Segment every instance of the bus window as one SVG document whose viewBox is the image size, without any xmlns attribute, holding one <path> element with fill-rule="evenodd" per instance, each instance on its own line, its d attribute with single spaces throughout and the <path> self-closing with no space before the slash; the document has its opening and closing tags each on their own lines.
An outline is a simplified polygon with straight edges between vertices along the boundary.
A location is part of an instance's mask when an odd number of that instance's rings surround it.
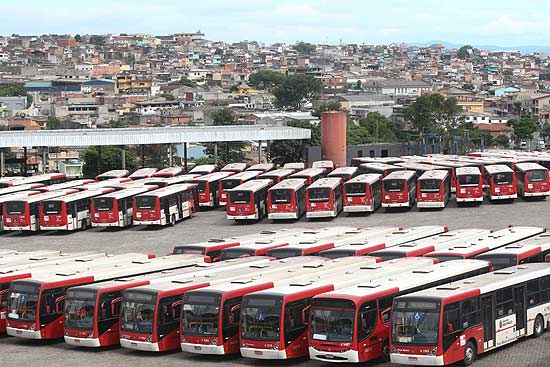
<svg viewBox="0 0 550 367">
<path fill-rule="evenodd" d="M 10 201 L 6 203 L 5 202 L 4 208 L 7 215 L 21 215 L 24 213 L 25 209 L 25 202 L 21 201 Z"/>
<path fill-rule="evenodd" d="M 384 191 L 389 192 L 400 192 L 404 190 L 404 181 L 402 180 L 385 180 L 383 181 L 384 187 Z"/>
<path fill-rule="evenodd" d="M 328 201 L 330 196 L 330 189 L 328 188 L 314 188 L 308 190 L 309 200 L 310 201 L 314 202 L 323 201 Z"/>
<path fill-rule="evenodd" d="M 230 193 L 230 202 L 233 204 L 246 204 L 250 203 L 251 197 L 251 193 L 248 191 L 233 191 L 231 192 Z"/>
<path fill-rule="evenodd" d="M 43 213 L 46 214 L 60 214 L 62 209 L 62 205 L 61 201 L 48 201 L 44 203 L 43 204 Z"/>
<path fill-rule="evenodd" d="M 513 182 L 513 173 L 511 172 L 505 172 L 501 173 L 498 173 L 493 175 L 493 180 L 496 185 L 501 185 L 512 184 Z"/>
<path fill-rule="evenodd" d="M 547 170 L 531 170 L 526 173 L 526 175 L 528 182 L 542 182 L 546 181 Z"/>
<path fill-rule="evenodd" d="M 285 307 L 284 316 L 284 323 L 285 345 L 286 345 L 297 338 L 307 329 L 307 325 L 303 323 L 302 316 L 302 312 L 309 304 L 308 299 L 303 299 L 292 302 L 287 303 Z M 306 314 L 304 319 L 308 320 L 310 315 Z"/>
<path fill-rule="evenodd" d="M 97 211 L 111 211 L 113 208 L 114 202 L 113 198 L 95 198 L 94 200 L 93 198 L 94 206 L 94 210 Z"/>
<path fill-rule="evenodd" d="M 459 183 L 462 186 L 478 186 L 480 181 L 480 175 L 461 175 L 458 177 Z"/>
<path fill-rule="evenodd" d="M 423 180 L 419 180 L 420 190 L 422 192 L 439 192 L 440 190 L 440 186 L 441 182 L 440 180 L 432 179 L 421 179 Z"/>
<path fill-rule="evenodd" d="M 280 190 L 272 190 L 270 193 L 271 202 L 277 204 L 286 204 L 291 202 L 292 198 L 292 191 L 290 190 L 278 189 Z"/>
</svg>

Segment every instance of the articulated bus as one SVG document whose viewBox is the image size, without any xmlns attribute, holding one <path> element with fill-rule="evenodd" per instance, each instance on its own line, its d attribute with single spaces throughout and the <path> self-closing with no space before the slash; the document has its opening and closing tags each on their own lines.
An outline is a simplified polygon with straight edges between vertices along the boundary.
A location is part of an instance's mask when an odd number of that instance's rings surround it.
<svg viewBox="0 0 550 367">
<path fill-rule="evenodd" d="M 199 255 L 180 255 L 178 256 L 169 256 L 139 261 L 133 261 L 123 260 L 115 264 L 100 265 L 82 272 L 70 269 L 60 271 L 54 274 L 37 276 L 30 279 L 18 280 L 11 283 L 8 304 L 7 331 L 8 335 L 31 339 L 52 339 L 64 337 L 63 325 L 66 290 L 71 287 L 129 276 L 153 273 L 158 271 L 183 268 L 202 262 L 204 258 Z M 76 306 L 68 311 L 70 319 L 75 319 L 83 316 L 87 309 Z"/>
<path fill-rule="evenodd" d="M 370 257 L 362 261 L 357 258 L 346 258 L 348 259 L 311 261 L 289 268 L 268 272 L 262 269 L 251 276 L 234 279 L 230 281 L 220 282 L 216 285 L 189 292 L 184 295 L 181 321 L 181 347 L 183 351 L 199 354 L 215 354 L 220 355 L 238 353 L 240 348 L 239 337 L 239 322 L 241 318 L 241 304 L 244 296 L 253 292 L 272 288 L 278 285 L 286 285 L 294 278 L 306 276 L 313 279 L 319 274 L 326 274 L 338 271 L 342 272 L 346 269 L 374 266 L 377 260 Z M 293 264 L 300 258 L 282 260 Z M 266 319 L 270 318 L 269 311 L 266 315 Z"/>
<path fill-rule="evenodd" d="M 111 170 L 106 172 L 105 172 L 95 177 L 96 181 L 101 181 L 116 178 L 121 178 L 126 177 L 130 174 L 128 170 Z"/>
<path fill-rule="evenodd" d="M 285 163 L 283 166 L 284 169 L 291 169 L 295 171 L 300 171 L 305 169 L 306 167 L 305 163 L 301 162 L 291 162 L 289 163 Z"/>
<path fill-rule="evenodd" d="M 419 177 L 417 181 L 416 199 L 418 208 L 445 208 L 450 198 L 451 192 L 451 175 L 448 171 L 442 170 L 432 170 L 426 172 Z"/>
<path fill-rule="evenodd" d="M 309 355 L 311 359 L 328 362 L 351 363 L 361 363 L 380 358 L 388 360 L 390 352 L 390 335 L 392 302 L 395 297 L 449 282 L 456 281 L 489 272 L 491 268 L 488 262 L 476 260 L 460 260 L 441 264 L 436 264 L 426 267 L 399 273 L 388 278 L 378 278 L 373 282 L 369 282 L 315 296 L 312 301 L 309 320 Z"/>
<path fill-rule="evenodd" d="M 226 205 L 229 197 L 228 190 L 232 189 L 248 181 L 252 180 L 257 179 L 259 175 L 259 171 L 245 171 L 243 172 L 237 173 L 225 178 L 221 179 L 219 182 L 219 189 L 218 187 L 219 195 L 219 204 L 222 206 Z M 221 172 L 227 172 L 226 170 Z"/>
<path fill-rule="evenodd" d="M 85 347 L 102 347 L 120 344 L 120 320 L 123 291 L 132 288 L 180 279 L 185 277 L 194 278 L 219 272 L 234 271 L 241 268 L 246 268 L 268 262 L 267 258 L 258 257 L 241 259 L 213 264 L 200 264 L 180 269 L 163 271 L 145 275 L 121 278 L 114 280 L 68 288 L 65 302 L 64 337 L 67 344 Z"/>
<path fill-rule="evenodd" d="M 275 165 L 271 163 L 260 163 L 251 166 L 246 169 L 246 171 L 258 171 L 262 173 L 267 173 L 265 172 L 272 171 L 275 167 Z"/>
<path fill-rule="evenodd" d="M 500 200 L 512 200 L 517 198 L 517 189 L 515 173 L 511 168 L 505 165 L 489 165 L 485 167 L 485 182 L 487 189 L 487 195 L 491 201 Z"/>
<path fill-rule="evenodd" d="M 415 365 L 448 365 L 461 361 L 467 366 L 472 364 L 478 355 L 513 342 L 526 336 L 541 337 L 550 321 L 550 315 L 547 311 L 550 307 L 550 267 L 546 264 L 525 264 L 481 275 L 459 282 L 455 282 L 398 297 L 394 300 L 391 324 L 391 361 L 398 364 Z"/>
<path fill-rule="evenodd" d="M 417 176 L 415 171 L 395 171 L 382 179 L 382 208 L 408 207 L 410 208 L 414 205 L 416 198 L 416 186 Z"/>
<path fill-rule="evenodd" d="M 229 195 L 229 199 L 226 206 L 226 217 L 230 220 L 250 220 L 259 221 L 267 216 L 267 196 L 268 190 L 272 185 L 272 181 L 268 179 L 257 179 L 248 181 L 228 191 Z"/>
<path fill-rule="evenodd" d="M 277 183 L 268 190 L 268 218 L 274 220 L 298 219 L 306 212 L 306 184 L 304 179 L 296 179 L 290 178 Z"/>
<path fill-rule="evenodd" d="M 320 168 L 308 168 L 301 171 L 299 171 L 289 176 L 289 178 L 296 179 L 302 179 L 306 180 L 306 185 L 310 185 L 314 182 L 326 176 L 325 170 L 324 170 Z"/>
<path fill-rule="evenodd" d="M 147 178 L 153 177 L 156 172 L 157 174 L 158 169 L 156 168 L 148 168 L 144 167 L 146 168 L 141 168 L 137 170 L 127 177 L 133 180 L 139 180 Z"/>
<path fill-rule="evenodd" d="M 344 183 L 343 200 L 343 212 L 375 212 L 381 205 L 382 200 L 381 195 L 381 180 L 382 176 L 379 174 L 361 174 Z"/>
<path fill-rule="evenodd" d="M 157 177 L 166 178 L 178 176 L 180 175 L 184 172 L 184 168 L 182 167 L 172 166 L 174 167 L 168 167 L 160 170 L 156 172 L 153 176 L 153 177 Z"/>
<path fill-rule="evenodd" d="M 296 172 L 296 170 L 283 168 L 284 169 L 280 169 L 269 171 L 260 175 L 258 178 L 263 179 L 270 179 L 272 180 L 274 184 L 276 184 L 286 179 L 291 175 Z"/>
<path fill-rule="evenodd" d="M 133 223 L 136 225 L 174 225 L 178 222 L 187 218 L 191 218 L 195 209 L 195 194 L 196 184 L 176 184 L 154 190 L 147 193 L 136 195 L 133 199 Z"/>
<path fill-rule="evenodd" d="M 419 240 L 423 238 L 447 232 L 448 226 L 420 226 L 405 229 L 402 227 L 397 228 L 389 233 L 376 235 L 359 241 L 353 241 L 349 244 L 320 252 L 319 256 L 330 258 L 332 259 L 351 256 L 364 256 L 376 251 L 397 246 L 401 244 Z"/>
<path fill-rule="evenodd" d="M 534 237 L 508 245 L 486 252 L 476 256 L 476 259 L 490 261 L 494 270 L 515 266 L 527 263 L 547 262 L 546 258 L 550 253 L 550 234 L 545 233 Z"/>
<path fill-rule="evenodd" d="M 78 190 L 72 189 L 66 189 L 68 190 L 52 191 L 24 197 L 14 197 L 12 200 L 4 202 L 2 219 L 3 217 L 4 230 L 13 231 L 38 231 L 40 228 L 40 211 L 39 213 L 40 204 L 43 200 L 47 200 L 64 196 L 78 192 Z"/>
<path fill-rule="evenodd" d="M 92 227 L 125 227 L 132 224 L 133 216 L 133 198 L 138 195 L 150 191 L 154 190 L 158 187 L 154 185 L 144 185 L 130 188 L 95 197 L 91 199 L 91 217 Z"/>
<path fill-rule="evenodd" d="M 358 173 L 358 168 L 356 167 L 339 167 L 341 168 L 337 168 L 331 172 L 326 176 L 329 178 L 341 178 L 342 182 L 345 182 L 350 180 L 355 177 Z"/>
<path fill-rule="evenodd" d="M 323 160 L 321 161 L 316 161 L 312 163 L 312 168 L 314 168 L 323 169 L 326 175 L 333 171 L 335 167 L 333 161 L 327 160 Z"/>
<path fill-rule="evenodd" d="M 384 277 L 415 269 L 421 269 L 433 264 L 433 261 L 424 262 L 426 259 L 414 258 L 394 260 L 390 262 L 367 265 L 351 266 L 319 272 L 313 276 L 308 275 L 292 279 L 285 284 L 267 289 L 244 295 L 242 302 L 241 319 L 240 323 L 241 355 L 248 358 L 265 359 L 288 359 L 302 357 L 308 355 L 308 340 L 307 333 L 311 301 L 314 296 L 338 289 L 360 284 L 368 284 L 380 277 Z"/>
<path fill-rule="evenodd" d="M 443 250 L 435 251 L 423 255 L 426 257 L 431 257 L 436 258 L 441 262 L 452 260 L 465 259 L 471 259 L 483 253 L 527 239 L 545 232 L 544 228 L 539 227 L 517 226 L 498 230 L 486 235 L 464 243 L 455 245 Z"/>
<path fill-rule="evenodd" d="M 456 192 L 455 194 L 457 203 L 466 203 L 468 202 L 483 203 L 483 181 L 480 169 L 474 166 L 464 166 L 456 169 L 457 182 L 456 183 Z"/>
<path fill-rule="evenodd" d="M 225 172 L 229 172 L 238 173 L 245 171 L 248 167 L 248 164 L 246 163 L 230 163 L 226 165 L 219 171 Z"/>
<path fill-rule="evenodd" d="M 522 198 L 537 197 L 545 197 L 550 195 L 550 179 L 548 169 L 536 163 L 521 163 L 515 165 L 515 169 L 518 193 Z"/>
<path fill-rule="evenodd" d="M 15 186 L 40 183 L 48 185 L 56 184 L 66 182 L 67 178 L 65 174 L 61 173 L 52 173 L 50 174 L 42 174 L 33 176 L 25 177 L 10 177 L 5 180 L 0 181 L 0 188 L 5 188 Z"/>
<path fill-rule="evenodd" d="M 364 174 L 380 174 L 383 178 L 392 172 L 404 170 L 404 168 L 396 166 L 383 163 L 364 163 L 359 166 L 359 173 Z"/>
<path fill-rule="evenodd" d="M 373 256 L 378 257 L 385 261 L 397 258 L 422 256 L 430 252 L 442 250 L 474 240 L 492 233 L 492 230 L 478 229 L 471 229 L 469 228 L 450 231 L 421 239 L 416 241 L 409 242 L 369 253 L 369 256 Z"/>
<path fill-rule="evenodd" d="M 111 187 L 98 190 L 87 190 L 56 198 L 43 200 L 40 204 L 40 230 L 62 230 L 66 231 L 83 230 L 87 229 L 91 225 L 90 202 L 92 198 L 110 193 L 114 191 Z"/>
<path fill-rule="evenodd" d="M 330 217 L 335 218 L 343 209 L 343 189 L 342 180 L 339 178 L 333 177 L 335 178 L 323 178 L 316 181 L 307 187 L 306 192 L 306 218 L 325 218 Z"/>
<path fill-rule="evenodd" d="M 207 175 L 218 171 L 218 169 L 216 165 L 212 165 L 206 164 L 208 165 L 199 165 L 192 168 L 189 172 L 190 174 L 194 174 Z"/>
<path fill-rule="evenodd" d="M 234 174 L 231 172 L 215 172 L 215 173 L 204 175 L 188 181 L 188 182 L 197 184 L 198 185 L 197 189 L 199 198 L 199 206 L 210 207 L 217 208 L 220 204 L 220 195 L 219 188 L 221 180 L 230 176 Z"/>
</svg>

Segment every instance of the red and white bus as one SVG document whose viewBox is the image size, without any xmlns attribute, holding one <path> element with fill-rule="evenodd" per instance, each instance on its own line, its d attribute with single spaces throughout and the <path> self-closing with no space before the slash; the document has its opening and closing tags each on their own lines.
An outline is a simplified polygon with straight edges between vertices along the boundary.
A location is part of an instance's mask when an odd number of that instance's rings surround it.
<svg viewBox="0 0 550 367">
<path fill-rule="evenodd" d="M 426 257 L 431 257 L 436 258 L 441 262 L 452 260 L 469 259 L 473 258 L 480 254 L 527 239 L 545 232 L 545 229 L 541 227 L 517 226 L 494 231 L 494 232 L 466 242 L 452 246 L 443 250 L 433 251 L 423 255 Z"/>
<path fill-rule="evenodd" d="M 462 162 L 447 160 L 435 160 L 434 163 L 435 164 L 439 166 L 449 168 L 451 172 L 451 191 L 454 192 L 456 191 L 457 182 L 456 169 L 459 168 L 467 166 L 472 166 L 475 164 L 470 164 L 466 162 Z"/>
<path fill-rule="evenodd" d="M 268 218 L 274 220 L 298 219 L 306 212 L 306 185 L 304 179 L 291 179 L 293 178 L 284 180 L 268 189 Z"/>
<path fill-rule="evenodd" d="M 226 217 L 230 220 L 232 219 L 237 221 L 242 220 L 253 220 L 258 221 L 263 219 L 267 214 L 267 196 L 268 190 L 272 185 L 272 181 L 268 179 L 257 179 L 248 181 L 232 189 L 228 190 L 229 195 L 229 199 L 226 206 Z"/>
<path fill-rule="evenodd" d="M 498 164 L 500 165 L 491 165 L 485 166 L 485 184 L 487 188 L 487 195 L 491 201 L 500 200 L 512 200 L 517 198 L 517 188 L 515 174 L 513 170 L 508 166 Z"/>
<path fill-rule="evenodd" d="M 150 191 L 155 190 L 158 186 L 150 185 L 144 185 L 130 188 L 95 197 L 91 199 L 91 219 L 92 227 L 125 227 L 131 225 L 133 220 L 133 198 L 137 195 Z"/>
<path fill-rule="evenodd" d="M 403 161 L 405 160 L 400 157 L 355 157 L 357 158 L 352 158 L 351 162 L 351 166 L 358 167 L 362 165 L 362 164 L 373 163 L 381 163 L 391 165 L 398 163 L 405 162 Z"/>
<path fill-rule="evenodd" d="M 129 171 L 127 170 L 112 170 L 105 172 L 95 177 L 96 181 L 101 181 L 110 179 L 127 177 L 129 175 Z"/>
<path fill-rule="evenodd" d="M 172 177 L 152 177 L 146 180 L 143 184 L 150 185 L 155 185 L 159 187 L 164 187 L 178 184 L 187 183 L 191 180 L 201 176 L 200 175 L 194 174 L 185 174 Z"/>
<path fill-rule="evenodd" d="M 165 178 L 178 176 L 182 174 L 184 172 L 184 168 L 182 167 L 172 166 L 174 167 L 168 167 L 160 170 L 156 172 L 153 176 L 154 177 L 165 177 Z"/>
<path fill-rule="evenodd" d="M 81 190 L 88 190 L 92 191 L 99 190 L 106 188 L 112 188 L 116 190 L 119 190 L 129 183 L 134 182 L 130 178 L 126 177 L 127 178 L 118 178 L 105 180 L 98 182 L 94 182 L 81 186 L 74 188 Z"/>
<path fill-rule="evenodd" d="M 274 169 L 275 167 L 275 165 L 271 163 L 260 163 L 251 166 L 246 169 L 246 171 L 258 171 L 262 173 L 265 173 Z"/>
<path fill-rule="evenodd" d="M 400 167 L 383 163 L 364 163 L 359 166 L 359 173 L 364 174 L 380 174 L 384 177 L 391 173 L 391 172 L 405 170 L 401 167 Z"/>
<path fill-rule="evenodd" d="M 417 197 L 417 208 L 444 208 L 447 204 L 450 198 L 451 192 L 451 175 L 448 171 L 442 170 L 432 170 L 426 172 L 419 177 L 417 181 L 417 191 L 416 189 Z"/>
<path fill-rule="evenodd" d="M 344 182 L 348 181 L 354 177 L 358 174 L 358 168 L 356 167 L 339 167 L 341 168 L 337 168 L 331 172 L 326 176 L 329 178 L 341 178 L 342 182 Z"/>
<path fill-rule="evenodd" d="M 448 365 L 461 361 L 465 365 L 471 365 L 478 355 L 513 342 L 527 336 L 540 337 L 550 321 L 550 315 L 547 311 L 550 305 L 547 295 L 550 291 L 550 267 L 546 264 L 526 264 L 477 276 L 462 282 L 455 282 L 435 287 L 398 297 L 394 300 L 391 325 L 391 362 L 409 365 Z"/>
<path fill-rule="evenodd" d="M 304 170 L 306 167 L 305 163 L 301 162 L 292 162 L 288 163 L 285 163 L 283 166 L 284 169 L 291 169 L 297 171 Z"/>
<path fill-rule="evenodd" d="M 223 172 L 228 172 L 239 173 L 244 171 L 248 168 L 248 164 L 246 163 L 230 163 L 226 165 L 220 170 Z"/>
<path fill-rule="evenodd" d="M 380 258 L 384 261 L 398 258 L 422 256 L 428 253 L 435 251 L 444 250 L 460 244 L 467 243 L 483 236 L 489 235 L 493 231 L 482 229 L 473 229 L 469 228 L 450 231 L 414 241 L 394 246 L 369 253 L 369 256 L 374 256 Z"/>
<path fill-rule="evenodd" d="M 134 225 L 174 225 L 178 222 L 186 218 L 191 218 L 195 209 L 195 194 L 196 184 L 179 184 L 172 185 L 134 196 L 133 201 L 133 221 Z"/>
<path fill-rule="evenodd" d="M 231 259 L 235 259 L 248 257 L 255 256 L 265 256 L 267 252 L 273 249 L 286 246 L 288 245 L 288 241 L 283 238 L 281 239 L 257 240 L 258 241 L 240 243 L 240 246 L 230 247 L 222 250 L 220 260 L 223 261 Z"/>
<path fill-rule="evenodd" d="M 320 161 L 316 161 L 312 163 L 312 168 L 316 168 L 323 169 L 325 172 L 325 174 L 328 174 L 334 170 L 335 168 L 333 161 L 327 160 L 322 160 Z"/>
<path fill-rule="evenodd" d="M 190 174 L 194 174 L 207 175 L 218 171 L 218 169 L 216 165 L 212 165 L 206 164 L 208 165 L 199 165 L 192 168 L 189 172 Z M 229 171 L 232 172 L 234 171 Z"/>
<path fill-rule="evenodd" d="M 474 166 L 468 166 L 464 167 L 456 168 L 457 181 L 456 192 L 455 194 L 457 203 L 464 203 L 471 202 L 483 204 L 483 181 L 480 169 Z"/>
<path fill-rule="evenodd" d="M 403 229 L 403 227 L 397 228 L 390 233 L 382 234 L 378 234 L 361 241 L 354 241 L 349 244 L 320 252 L 319 256 L 325 257 L 333 259 L 351 256 L 362 256 L 367 255 L 375 251 L 393 247 L 408 242 L 414 241 L 448 231 L 448 226 L 421 226 Z"/>
<path fill-rule="evenodd" d="M 114 264 L 99 266 L 81 272 L 69 269 L 50 275 L 37 276 L 30 279 L 18 280 L 11 283 L 8 305 L 7 328 L 8 335 L 31 339 L 51 339 L 62 338 L 64 334 L 63 321 L 66 290 L 71 287 L 124 277 L 152 273 L 166 270 L 184 268 L 202 262 L 205 258 L 195 255 L 181 255 L 149 259 L 145 261 L 123 260 Z M 87 310 L 74 305 L 73 309 L 67 310 L 70 320 L 78 320 Z"/>
<path fill-rule="evenodd" d="M 414 204 L 416 199 L 416 186 L 417 176 L 415 171 L 395 171 L 382 179 L 382 207 L 386 208 L 405 207 L 411 208 Z"/>
<path fill-rule="evenodd" d="M 94 180 L 90 179 L 82 179 L 78 180 L 74 180 L 56 184 L 45 186 L 43 190 L 46 191 L 56 191 L 69 189 L 73 189 L 73 188 L 80 191 L 85 190 L 86 190 L 86 185 L 98 183 Z"/>
<path fill-rule="evenodd" d="M 43 200 L 40 204 L 40 230 L 60 230 L 64 231 L 85 230 L 91 225 L 90 202 L 91 198 L 110 193 L 115 190 L 111 188 L 104 188 L 96 191 L 87 190 L 56 198 Z"/>
<path fill-rule="evenodd" d="M 382 199 L 381 198 L 381 180 L 382 176 L 379 174 L 361 174 L 344 183 L 343 200 L 343 212 L 374 212 L 380 207 Z"/>
<path fill-rule="evenodd" d="M 219 204 L 223 206 L 227 204 L 229 193 L 228 195 L 228 190 L 232 189 L 248 181 L 253 180 L 258 178 L 259 172 L 257 171 L 245 171 L 243 172 L 237 173 L 225 178 L 221 179 L 219 182 Z M 225 170 L 221 172 L 226 172 Z"/>
<path fill-rule="evenodd" d="M 326 176 L 326 174 L 324 170 L 320 168 L 308 168 L 301 171 L 295 173 L 289 176 L 289 178 L 302 179 L 306 180 L 306 184 L 309 186 L 310 185 L 314 182 Z"/>
<path fill-rule="evenodd" d="M 536 163 L 520 163 L 515 165 L 515 170 L 518 194 L 523 198 L 536 197 L 545 197 L 550 195 L 550 179 L 548 169 Z"/>
<path fill-rule="evenodd" d="M 0 188 L 5 188 L 15 186 L 40 183 L 48 185 L 56 184 L 66 182 L 67 178 L 65 174 L 61 173 L 52 173 L 50 174 L 42 174 L 33 176 L 25 177 L 10 177 L 5 180 L 0 181 Z"/>
<path fill-rule="evenodd" d="M 467 261 L 463 260 L 445 264 L 436 264 L 421 268 L 398 273 L 388 278 L 379 278 L 372 282 L 330 292 L 315 296 L 312 301 L 309 319 L 309 355 L 311 359 L 328 362 L 353 363 L 361 363 L 379 358 L 388 359 L 390 350 L 389 344 L 392 301 L 396 296 L 411 293 L 420 289 L 460 280 L 490 271 L 490 264 L 484 261 L 472 260 Z"/>
<path fill-rule="evenodd" d="M 316 181 L 307 187 L 306 192 L 306 218 L 325 218 L 330 217 L 335 218 L 343 209 L 343 186 L 341 178 L 324 178 Z"/>
<path fill-rule="evenodd" d="M 494 270 L 515 266 L 527 263 L 547 262 L 546 258 L 550 253 L 550 234 L 545 233 L 540 235 L 518 242 L 486 252 L 476 256 L 476 259 L 490 261 Z"/>
<path fill-rule="evenodd" d="M 19 192 L 28 191 L 39 191 L 43 192 L 47 191 L 46 186 L 45 184 L 41 183 L 36 183 L 34 184 L 26 184 L 1 188 L 0 191 L 0 197 L 7 195 L 11 195 Z"/>
<path fill-rule="evenodd" d="M 3 220 L 4 230 L 11 231 L 38 231 L 40 228 L 40 203 L 44 200 L 56 198 L 72 194 L 79 191 L 75 189 L 66 189 L 68 190 L 51 191 L 24 197 L 14 197 L 12 200 L 4 202 L 3 207 Z"/>
<path fill-rule="evenodd" d="M 217 208 L 220 204 L 220 194 L 219 190 L 220 186 L 220 181 L 234 174 L 231 172 L 216 172 L 210 174 L 204 175 L 188 181 L 188 182 L 197 184 L 199 186 L 197 188 L 199 200 L 199 206 L 210 207 Z"/>
<path fill-rule="evenodd" d="M 12 194 L 7 194 L 0 197 L 0 231 L 1 233 L 4 229 L 3 218 L 3 207 L 5 202 L 12 201 L 15 199 L 28 197 L 29 196 L 40 194 L 43 191 L 41 191 L 31 190 L 27 191 L 16 192 Z"/>
<path fill-rule="evenodd" d="M 283 168 L 284 169 L 280 169 L 269 171 L 260 175 L 259 178 L 262 179 L 268 179 L 272 180 L 274 184 L 276 184 L 286 179 L 296 172 L 296 170 Z"/>
<path fill-rule="evenodd" d="M 158 170 L 157 168 L 142 168 L 137 170 L 128 176 L 130 179 L 135 180 L 139 180 L 147 178 L 153 177 L 154 175 Z"/>
</svg>

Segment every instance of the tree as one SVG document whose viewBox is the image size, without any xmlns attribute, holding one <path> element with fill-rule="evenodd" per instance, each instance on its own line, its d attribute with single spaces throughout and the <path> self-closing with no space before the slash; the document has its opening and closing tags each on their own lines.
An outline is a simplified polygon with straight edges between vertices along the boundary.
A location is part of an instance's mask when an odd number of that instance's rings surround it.
<svg viewBox="0 0 550 367">
<path fill-rule="evenodd" d="M 218 109 L 209 114 L 212 121 L 212 124 L 218 126 L 228 125 L 232 125 L 236 124 L 237 118 L 234 112 L 229 108 L 225 108 L 221 109 Z"/>
<path fill-rule="evenodd" d="M 274 88 L 282 84 L 287 77 L 283 74 L 277 71 L 271 70 L 262 70 L 252 74 L 251 74 L 248 81 L 249 85 L 257 89 L 263 89 L 271 91 Z"/>
<path fill-rule="evenodd" d="M 80 34 L 76 34 L 74 37 L 75 41 L 79 43 L 82 41 L 82 38 Z"/>
<path fill-rule="evenodd" d="M 464 45 L 466 46 L 462 46 L 458 51 L 457 56 L 461 59 L 465 60 L 469 58 L 470 58 L 470 51 L 474 49 L 473 48 L 471 45 Z"/>
<path fill-rule="evenodd" d="M 426 94 L 417 98 L 411 105 L 404 109 L 404 117 L 419 131 L 423 133 L 431 132 L 448 135 L 453 133 L 463 125 L 464 120 L 461 114 L 462 109 L 457 103 L 456 98 L 446 98 L 439 94 Z"/>
<path fill-rule="evenodd" d="M 341 109 L 341 104 L 339 101 L 335 100 L 327 100 L 329 101 L 322 102 L 319 106 L 312 114 L 314 116 L 319 118 L 321 117 L 323 112 L 332 111 L 340 111 Z"/>
<path fill-rule="evenodd" d="M 121 118 L 116 120 L 112 119 L 106 124 L 102 127 L 107 128 L 127 128 L 129 125 L 129 121 L 125 118 Z"/>
<path fill-rule="evenodd" d="M 122 165 L 122 148 L 115 146 L 102 146 L 101 151 L 101 159 L 99 172 L 103 172 L 115 169 L 121 169 Z M 98 147 L 89 147 L 83 151 L 82 155 L 84 162 L 83 171 L 83 175 L 90 178 L 95 177 L 98 171 Z M 125 158 L 126 169 L 131 170 L 135 170 L 137 167 L 137 160 L 134 154 L 130 151 L 126 149 Z"/>
<path fill-rule="evenodd" d="M 228 143 L 218 145 L 217 157 L 221 162 L 222 164 L 226 164 L 234 162 L 241 162 L 245 160 L 245 156 L 243 151 L 244 145 L 240 142 L 226 142 Z M 220 126 L 234 125 L 237 124 L 237 117 L 231 109 L 227 108 L 219 109 L 209 114 L 213 125 Z M 207 144 L 205 151 L 208 156 L 213 159 L 215 150 L 214 144 Z"/>
<path fill-rule="evenodd" d="M 195 87 L 196 85 L 197 84 L 193 81 L 185 77 L 181 77 L 179 81 L 178 82 L 179 84 L 190 87 Z"/>
<path fill-rule="evenodd" d="M 505 148 L 509 148 L 510 144 L 510 142 L 509 138 L 505 135 L 500 135 L 498 136 L 492 140 L 493 145 L 499 147 Z"/>
<path fill-rule="evenodd" d="M 48 130 L 52 130 L 57 129 L 61 126 L 61 120 L 58 119 L 58 118 L 51 116 L 49 116 L 47 120 L 46 127 Z"/>
<path fill-rule="evenodd" d="M 176 99 L 171 93 L 165 92 L 160 95 L 160 97 L 161 97 L 167 100 L 168 101 L 174 101 Z"/>
<path fill-rule="evenodd" d="M 377 112 L 369 112 L 367 117 L 359 120 L 358 125 L 366 130 L 370 141 L 390 143 L 398 141 L 396 134 L 392 125 L 390 121 L 383 115 Z"/>
<path fill-rule="evenodd" d="M 317 48 L 317 46 L 313 44 L 304 42 L 299 42 L 293 47 L 295 51 L 301 54 L 306 54 L 308 55 L 314 52 Z"/>
<path fill-rule="evenodd" d="M 541 137 L 547 142 L 550 137 L 550 125 L 546 124 L 541 128 L 540 133 Z"/>
<path fill-rule="evenodd" d="M 27 108 L 31 106 L 32 104 L 33 99 L 31 95 L 27 93 L 27 92 L 23 84 L 15 83 L 10 83 L 8 84 L 0 85 L 0 96 L 4 97 L 7 96 L 26 96 L 27 98 Z"/>
<path fill-rule="evenodd" d="M 462 87 L 462 89 L 468 90 L 472 90 L 472 92 L 475 88 L 476 87 L 472 84 L 464 84 Z"/>
<path fill-rule="evenodd" d="M 318 96 L 322 90 L 322 82 L 318 79 L 312 76 L 294 75 L 286 78 L 281 85 L 274 88 L 273 93 L 277 99 L 276 103 L 278 107 L 283 108 L 297 110 L 301 108 L 306 104 L 310 102 Z"/>
<path fill-rule="evenodd" d="M 526 141 L 532 139 L 533 133 L 537 130 L 538 122 L 536 118 L 527 116 L 523 116 L 518 119 L 513 119 L 508 121 L 508 125 L 513 127 L 514 137 L 515 143 L 518 144 L 522 141 Z"/>
<path fill-rule="evenodd" d="M 273 162 L 279 165 L 291 162 L 302 162 L 304 158 L 305 149 L 310 146 L 315 146 L 320 144 L 321 140 L 321 131 L 319 125 L 312 124 L 308 121 L 298 120 L 287 123 L 287 126 L 307 129 L 311 130 L 311 140 L 281 140 L 273 142 L 270 147 L 271 157 Z"/>
<path fill-rule="evenodd" d="M 105 44 L 105 37 L 100 35 L 92 35 L 90 38 L 89 43 L 97 46 L 101 46 Z"/>
</svg>

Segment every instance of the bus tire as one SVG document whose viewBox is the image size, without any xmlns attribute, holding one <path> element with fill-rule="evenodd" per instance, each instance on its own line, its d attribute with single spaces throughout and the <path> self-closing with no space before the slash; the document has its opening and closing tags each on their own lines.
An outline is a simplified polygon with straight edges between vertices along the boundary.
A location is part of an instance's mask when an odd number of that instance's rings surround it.
<svg viewBox="0 0 550 367">
<path fill-rule="evenodd" d="M 465 366 L 469 366 L 475 361 L 477 352 L 476 349 L 475 345 L 471 340 L 467 342 L 467 343 L 464 350 L 464 356 L 463 365 Z"/>
<path fill-rule="evenodd" d="M 539 338 L 544 332 L 544 321 L 543 317 L 539 314 L 535 319 L 533 329 L 533 337 L 535 338 Z"/>
<path fill-rule="evenodd" d="M 383 362 L 389 362 L 390 360 L 390 352 L 389 343 L 387 339 L 386 341 L 384 341 L 381 352 L 380 361 Z"/>
<path fill-rule="evenodd" d="M 86 230 L 87 228 L 87 221 L 84 219 L 82 222 L 81 226 L 81 230 Z"/>
</svg>

